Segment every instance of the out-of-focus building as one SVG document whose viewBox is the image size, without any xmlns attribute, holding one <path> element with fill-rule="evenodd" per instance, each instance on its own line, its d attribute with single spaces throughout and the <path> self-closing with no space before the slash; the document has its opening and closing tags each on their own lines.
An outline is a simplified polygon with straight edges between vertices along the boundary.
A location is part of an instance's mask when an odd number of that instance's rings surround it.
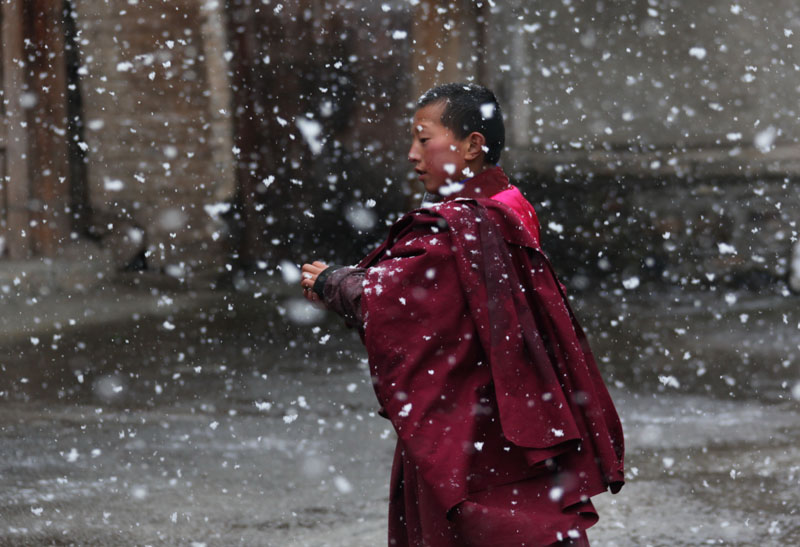
<svg viewBox="0 0 800 547">
<path fill-rule="evenodd" d="M 384 222 L 415 203 L 405 157 L 409 136 L 408 120 L 417 96 L 436 82 L 473 81 L 493 87 L 506 111 L 508 140 L 502 164 L 538 206 L 551 255 L 565 266 L 574 285 L 588 286 L 601 277 L 620 289 L 622 279 L 662 280 L 685 285 L 728 283 L 766 284 L 788 276 L 790 252 L 800 216 L 797 101 L 800 54 L 794 44 L 800 29 L 800 9 L 792 2 L 654 0 L 649 2 L 471 1 L 175 0 L 167 3 L 138 0 L 35 0 L 3 2 L 3 184 L 0 198 L 3 262 L 41 257 L 102 262 L 110 269 L 145 268 L 187 280 L 198 274 L 215 276 L 236 268 L 273 268 L 280 260 L 299 257 L 353 260 L 385 232 Z"/>
</svg>

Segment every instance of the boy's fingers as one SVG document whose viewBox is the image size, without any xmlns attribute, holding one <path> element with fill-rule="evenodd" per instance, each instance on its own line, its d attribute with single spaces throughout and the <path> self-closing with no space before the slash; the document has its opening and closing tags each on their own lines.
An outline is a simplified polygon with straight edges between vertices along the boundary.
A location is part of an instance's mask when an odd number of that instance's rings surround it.
<svg viewBox="0 0 800 547">
<path fill-rule="evenodd" d="M 315 302 L 318 300 L 313 292 L 313 287 L 317 278 L 322 271 L 329 267 L 324 263 L 319 261 L 315 261 L 311 264 L 304 264 L 301 268 L 301 281 L 300 283 L 304 291 L 304 296 L 311 301 Z"/>
<path fill-rule="evenodd" d="M 301 269 L 302 272 L 307 272 L 317 274 L 328 267 L 328 266 L 323 263 L 317 261 L 311 264 L 304 264 Z"/>
</svg>

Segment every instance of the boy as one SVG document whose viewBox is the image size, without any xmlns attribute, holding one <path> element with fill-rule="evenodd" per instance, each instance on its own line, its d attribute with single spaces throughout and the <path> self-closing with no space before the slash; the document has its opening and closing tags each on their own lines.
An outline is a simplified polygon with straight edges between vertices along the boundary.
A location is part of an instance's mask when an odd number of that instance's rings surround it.
<svg viewBox="0 0 800 547">
<path fill-rule="evenodd" d="M 623 440 L 620 422 L 582 332 L 571 311 L 562 288 L 540 246 L 536 213 L 497 165 L 505 141 L 502 113 L 493 92 L 474 84 L 448 84 L 428 90 L 419 101 L 412 128 L 412 143 L 408 156 L 427 192 L 440 196 L 442 203 L 408 213 L 391 228 L 387 240 L 356 267 L 330 268 L 320 262 L 303 265 L 301 283 L 306 297 L 342 315 L 349 326 L 358 327 L 367 350 L 374 386 L 384 416 L 391 421 L 398 435 L 390 488 L 389 546 L 491 546 L 588 545 L 585 530 L 598 520 L 589 497 L 610 488 L 615 493 L 623 484 Z"/>
</svg>

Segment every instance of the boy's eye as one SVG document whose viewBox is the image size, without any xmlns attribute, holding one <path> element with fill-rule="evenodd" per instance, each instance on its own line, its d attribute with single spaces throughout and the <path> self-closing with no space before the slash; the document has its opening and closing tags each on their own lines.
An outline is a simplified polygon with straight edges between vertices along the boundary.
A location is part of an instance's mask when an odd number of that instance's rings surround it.
<svg viewBox="0 0 800 547">
<path fill-rule="evenodd" d="M 424 143 L 428 141 L 430 139 L 426 137 L 425 138 L 421 138 L 419 139 L 421 143 Z"/>
</svg>

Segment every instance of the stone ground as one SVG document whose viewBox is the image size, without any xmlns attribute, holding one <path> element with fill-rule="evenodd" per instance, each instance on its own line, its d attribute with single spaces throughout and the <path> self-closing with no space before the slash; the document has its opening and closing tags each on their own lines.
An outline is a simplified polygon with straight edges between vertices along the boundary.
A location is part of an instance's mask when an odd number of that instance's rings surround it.
<svg viewBox="0 0 800 547">
<path fill-rule="evenodd" d="M 333 319 L 309 310 L 283 286 L 270 280 L 238 291 L 197 291 L 115 284 L 85 292 L 7 299 L 0 330 L 0 545 L 154 545 L 371 546 L 384 544 L 388 476 L 394 440 L 387 421 L 378 417 L 360 342 Z M 588 331 L 622 417 L 626 434 L 628 482 L 620 494 L 595 497 L 602 519 L 589 533 L 594 546 L 800 545 L 800 315 L 796 296 L 709 291 L 686 293 L 636 291 L 576 298 L 575 307 Z"/>
</svg>

